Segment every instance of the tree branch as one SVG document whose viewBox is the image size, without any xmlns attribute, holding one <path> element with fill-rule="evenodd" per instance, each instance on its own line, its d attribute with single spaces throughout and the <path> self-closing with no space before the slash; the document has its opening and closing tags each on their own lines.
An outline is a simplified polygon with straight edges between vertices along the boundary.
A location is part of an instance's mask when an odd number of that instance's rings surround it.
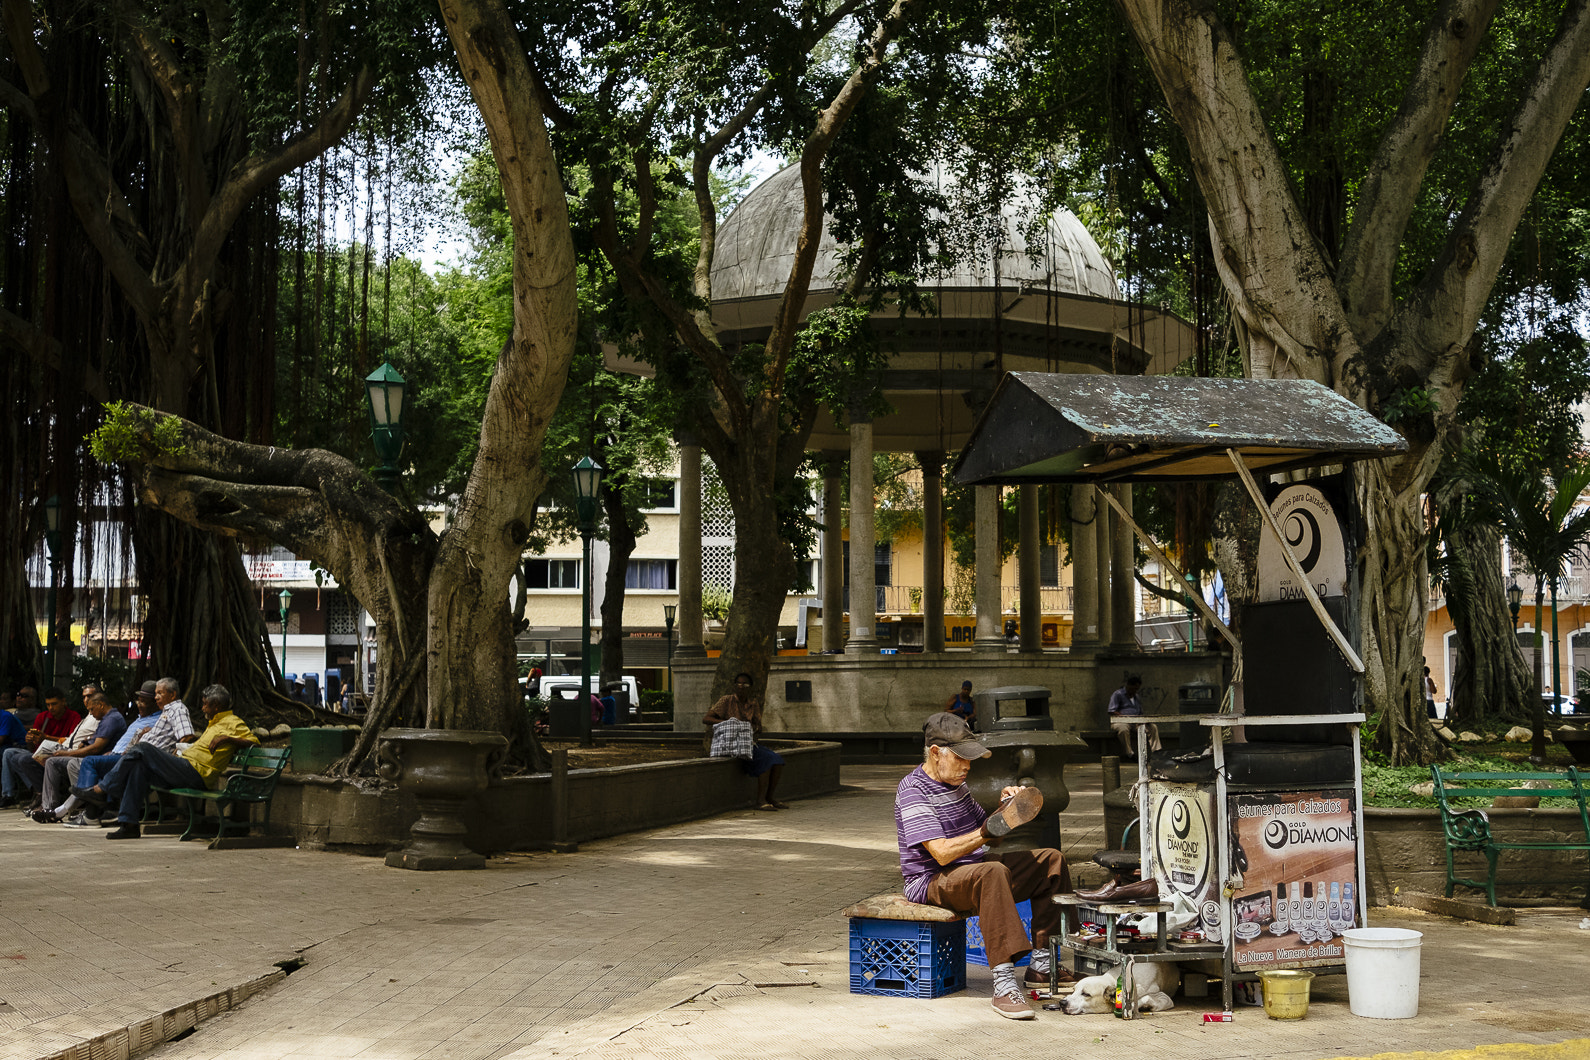
<svg viewBox="0 0 1590 1060">
<path fill-rule="evenodd" d="M 273 150 L 254 154 L 237 164 L 216 193 L 195 232 L 194 243 L 182 267 L 188 277 L 208 277 L 225 240 L 243 211 L 260 191 L 294 169 L 316 158 L 342 137 L 357 116 L 375 83 L 375 74 L 369 66 L 363 66 L 352 78 L 335 104 L 324 113 L 314 126 L 304 130 Z"/>
<path fill-rule="evenodd" d="M 205 173 L 204 154 L 198 124 L 198 113 L 193 86 L 172 49 L 152 28 L 147 11 L 124 0 L 116 4 L 118 17 L 128 32 L 128 59 L 142 65 L 164 104 L 177 163 L 175 169 L 190 229 L 197 226 L 209 204 L 209 188 Z"/>
<path fill-rule="evenodd" d="M 1565 11 L 1556 36 L 1522 94 L 1521 102 L 1487 169 L 1478 180 L 1443 249 L 1419 287 L 1397 315 L 1394 330 L 1420 338 L 1419 347 L 1433 353 L 1466 346 L 1479 319 L 1512 236 L 1590 80 L 1590 0 L 1573 0 Z"/>
<path fill-rule="evenodd" d="M 147 243 L 104 159 L 77 114 L 57 102 L 43 53 L 34 37 L 34 17 L 27 0 L 3 0 L 0 18 L 33 104 L 32 121 L 52 147 L 52 154 L 64 180 L 75 214 L 134 310 L 147 320 L 158 308 L 158 288 L 138 262 L 132 245 L 147 249 Z"/>
<path fill-rule="evenodd" d="M 23 318 L 0 306 L 0 334 L 24 352 L 33 362 L 41 367 L 58 372 L 64 371 L 65 361 L 63 346 L 59 341 Z M 100 402 L 110 400 L 103 376 L 84 362 L 80 384 L 91 399 Z"/>
<path fill-rule="evenodd" d="M 1359 349 L 1343 313 L 1322 254 L 1290 190 L 1287 174 L 1230 35 L 1211 8 L 1188 0 L 1118 0 L 1188 142 L 1196 176 L 1206 201 L 1217 268 L 1239 314 L 1260 348 L 1253 360 L 1256 374 L 1294 375 L 1331 384 Z M 1273 348 L 1272 363 L 1263 365 L 1263 355 Z"/>
<path fill-rule="evenodd" d="M 791 270 L 767 346 L 769 393 L 775 404 L 781 400 L 789 358 L 793 350 L 793 337 L 800 322 L 822 234 L 824 217 L 822 162 L 844 125 L 885 66 L 889 45 L 923 0 L 896 0 L 874 29 L 861 62 L 820 115 L 803 148 L 800 165 L 803 191 L 803 217 Z"/>
<path fill-rule="evenodd" d="M 1352 222 L 1343 245 L 1336 286 L 1357 334 L 1364 342 L 1384 328 L 1393 309 L 1392 276 L 1406 226 L 1417 201 L 1422 180 L 1440 140 L 1473 59 L 1484 39 L 1500 0 L 1444 0 L 1429 26 L 1415 70 L 1397 113 L 1389 123 L 1358 192 Z"/>
</svg>

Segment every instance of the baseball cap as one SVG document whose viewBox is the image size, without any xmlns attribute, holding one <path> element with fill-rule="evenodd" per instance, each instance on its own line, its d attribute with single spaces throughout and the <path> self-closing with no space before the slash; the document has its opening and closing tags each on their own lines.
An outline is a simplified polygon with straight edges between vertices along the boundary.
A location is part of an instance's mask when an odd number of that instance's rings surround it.
<svg viewBox="0 0 1590 1060">
<path fill-rule="evenodd" d="M 991 752 L 976 739 L 963 718 L 947 711 L 931 715 L 925 722 L 923 728 L 926 746 L 940 746 L 947 747 L 960 757 L 967 760 L 973 760 L 989 756 Z"/>
</svg>

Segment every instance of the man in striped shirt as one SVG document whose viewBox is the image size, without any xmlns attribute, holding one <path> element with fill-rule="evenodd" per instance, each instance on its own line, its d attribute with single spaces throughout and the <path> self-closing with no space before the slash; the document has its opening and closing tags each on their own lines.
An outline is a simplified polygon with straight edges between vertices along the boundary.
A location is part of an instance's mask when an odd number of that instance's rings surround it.
<svg viewBox="0 0 1590 1060">
<path fill-rule="evenodd" d="M 991 816 L 975 801 L 965 783 L 972 761 L 991 755 L 959 716 L 945 712 L 932 715 L 924 725 L 924 763 L 905 777 L 898 787 L 895 813 L 905 894 L 909 900 L 944 907 L 962 915 L 978 915 L 994 979 L 993 1007 L 1000 1015 L 1017 1020 L 1036 1017 L 1015 974 L 1014 961 L 1030 949 L 1031 958 L 1024 982 L 1028 989 L 1048 989 L 1051 965 L 1048 938 L 1059 926 L 1059 911 L 1051 896 L 1073 890 L 1068 869 L 1059 851 L 1044 849 L 991 853 L 988 842 L 1036 815 L 1042 800 L 1034 788 L 1003 788 L 1000 805 Z M 1015 903 L 1032 899 L 1034 939 L 1029 940 Z M 1073 982 L 1075 977 L 1060 969 L 1060 982 Z"/>
</svg>

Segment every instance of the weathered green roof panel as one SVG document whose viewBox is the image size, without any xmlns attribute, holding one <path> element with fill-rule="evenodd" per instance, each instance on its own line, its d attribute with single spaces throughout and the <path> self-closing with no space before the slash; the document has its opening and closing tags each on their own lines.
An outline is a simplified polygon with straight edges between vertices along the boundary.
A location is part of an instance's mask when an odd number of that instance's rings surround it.
<svg viewBox="0 0 1590 1060">
<path fill-rule="evenodd" d="M 1302 467 L 1379 457 L 1406 450 L 1407 442 L 1393 429 L 1327 387 L 1311 381 L 1064 374 L 1022 372 L 1005 375 L 981 415 L 951 474 L 962 484 L 1012 484 L 1042 482 L 1160 481 L 1223 478 L 1236 474 L 1225 450 L 1238 449 L 1251 471 L 1262 474 Z"/>
</svg>

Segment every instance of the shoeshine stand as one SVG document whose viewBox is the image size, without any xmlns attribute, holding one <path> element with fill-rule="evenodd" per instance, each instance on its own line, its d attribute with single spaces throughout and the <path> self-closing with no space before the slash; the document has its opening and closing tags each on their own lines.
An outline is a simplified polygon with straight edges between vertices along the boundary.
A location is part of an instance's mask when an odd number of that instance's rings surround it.
<svg viewBox="0 0 1590 1060">
<path fill-rule="evenodd" d="M 1185 583 L 1182 574 L 1105 485 L 1238 478 L 1263 516 L 1257 599 L 1244 602 L 1240 640 L 1200 594 L 1189 600 L 1233 652 L 1232 679 L 1217 713 L 1181 717 L 1183 737 L 1178 753 L 1149 754 L 1145 716 L 1138 725 L 1138 830 L 1143 878 L 1158 881 L 1160 901 L 1092 904 L 1107 924 L 1102 937 L 1071 934 L 1070 915 L 1083 901 L 1061 895 L 1063 939 L 1077 957 L 1125 970 L 1126 1019 L 1137 1015 L 1131 972 L 1136 962 L 1178 962 L 1221 978 L 1223 1007 L 1232 1010 L 1235 985 L 1269 969 L 1304 968 L 1327 973 L 1344 971 L 1343 930 L 1366 924 L 1360 737 L 1363 665 L 1346 630 L 1356 630 L 1349 569 L 1359 527 L 1339 514 L 1350 509 L 1349 463 L 1404 451 L 1407 443 L 1396 432 L 1327 387 L 1308 381 L 1008 373 L 1000 381 L 952 472 L 961 485 L 1069 483 L 1092 490 L 1099 513 L 1111 509 L 1155 558 L 1169 584 Z M 1132 913 L 1159 913 L 1152 946 L 1120 939 L 1118 920 Z M 1253 476 L 1326 465 L 1344 465 L 1335 476 L 1261 488 Z"/>
</svg>

